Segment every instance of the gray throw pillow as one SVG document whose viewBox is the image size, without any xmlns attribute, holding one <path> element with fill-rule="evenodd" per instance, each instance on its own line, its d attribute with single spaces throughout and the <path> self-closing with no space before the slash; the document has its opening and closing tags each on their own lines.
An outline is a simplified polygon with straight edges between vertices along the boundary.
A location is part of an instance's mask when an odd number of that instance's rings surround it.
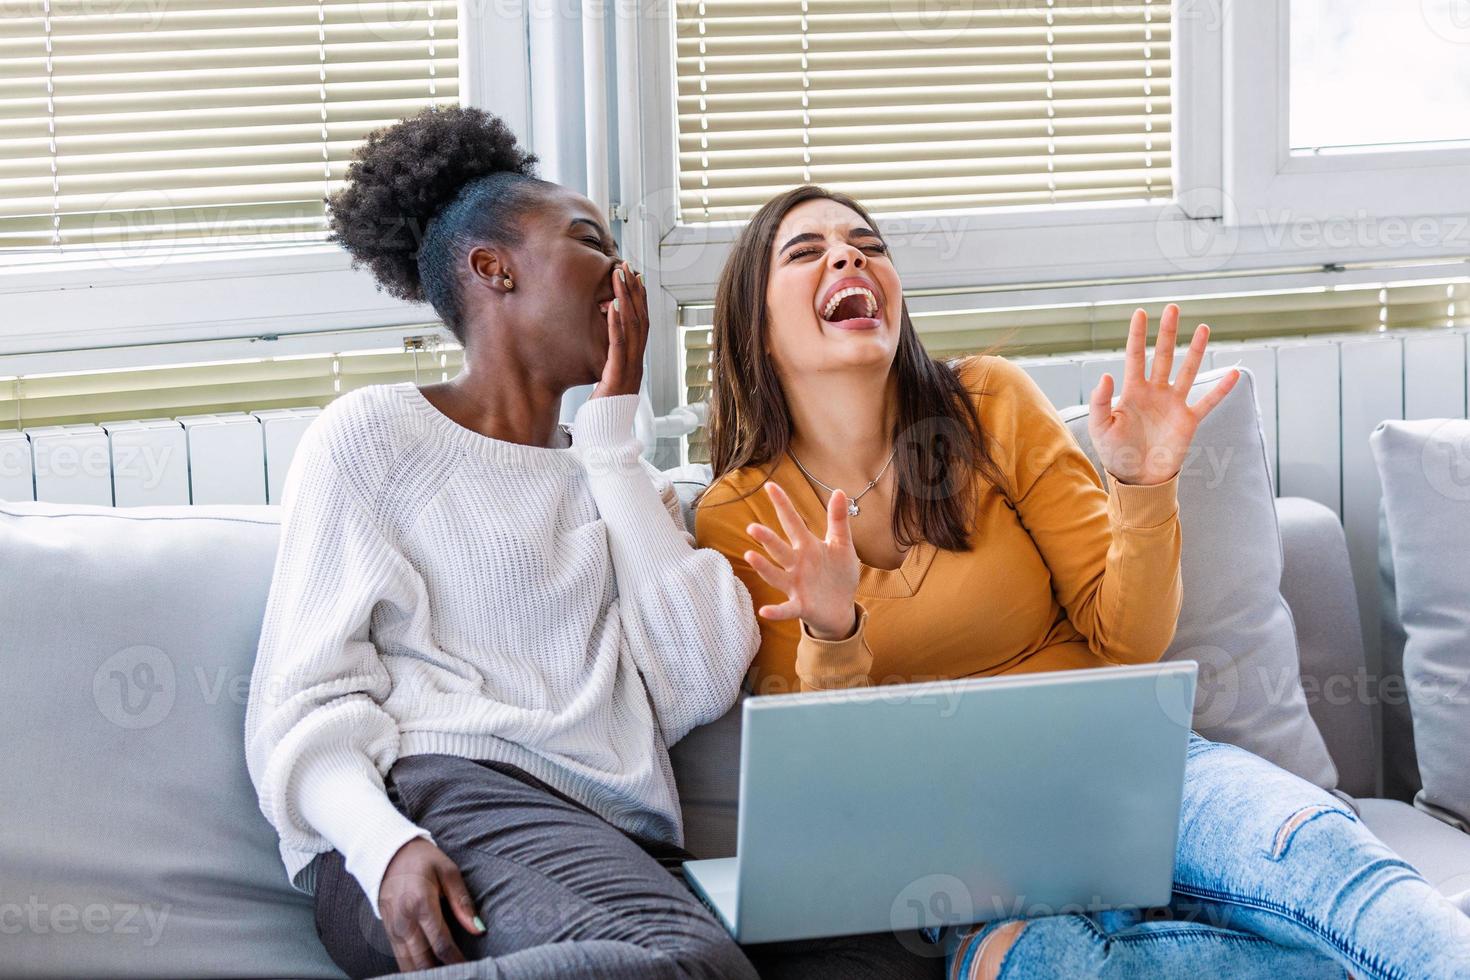
<svg viewBox="0 0 1470 980">
<path fill-rule="evenodd" d="M 1294 622 L 1281 592 L 1283 559 L 1273 491 L 1252 374 L 1243 368 L 1241 382 L 1201 425 L 1179 479 L 1183 602 L 1175 637 L 1163 659 L 1198 661 L 1200 672 L 1193 727 L 1206 738 L 1238 745 L 1326 789 L 1335 788 L 1338 776 L 1320 731 L 1310 715 L 1302 685 Z M 1101 474 L 1101 468 L 1087 431 L 1087 405 L 1062 409 L 1061 416 Z M 1197 377 L 1190 400 L 1200 397 L 1227 372 L 1222 368 Z"/>
<path fill-rule="evenodd" d="M 1422 420 L 1382 422 L 1369 439 L 1383 485 L 1383 516 L 1389 545 L 1397 620 L 1403 631 L 1402 667 L 1412 719 L 1413 740 L 1422 786 L 1414 800 L 1416 806 L 1464 830 L 1470 830 L 1470 766 L 1466 759 L 1470 741 L 1470 420 Z"/>
<path fill-rule="evenodd" d="M 276 835 L 259 810 L 242 751 L 245 700 L 279 534 L 275 507 L 148 507 L 123 509 L 38 503 L 0 504 L 0 777 L 4 817 L 0 827 L 0 974 L 33 977 L 340 977 L 316 936 L 311 899 L 290 886 L 279 857 Z"/>
</svg>

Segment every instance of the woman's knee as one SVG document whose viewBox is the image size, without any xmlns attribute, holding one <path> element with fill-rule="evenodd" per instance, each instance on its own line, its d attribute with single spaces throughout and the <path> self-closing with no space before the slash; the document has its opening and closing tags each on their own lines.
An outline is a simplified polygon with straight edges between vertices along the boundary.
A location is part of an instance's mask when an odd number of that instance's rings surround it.
<svg viewBox="0 0 1470 980">
<path fill-rule="evenodd" d="M 1012 949 L 1028 926 L 1025 920 L 1004 923 L 989 935 L 983 938 L 976 953 L 973 970 L 970 975 L 972 980 L 997 980 L 1001 976 L 1004 965 Z"/>
<path fill-rule="evenodd" d="M 1013 919 L 974 926 L 962 935 L 953 955 L 949 974 L 950 980 L 994 980 L 1002 976 L 1007 960 L 1021 937 L 1032 925 L 1031 920 Z"/>
</svg>

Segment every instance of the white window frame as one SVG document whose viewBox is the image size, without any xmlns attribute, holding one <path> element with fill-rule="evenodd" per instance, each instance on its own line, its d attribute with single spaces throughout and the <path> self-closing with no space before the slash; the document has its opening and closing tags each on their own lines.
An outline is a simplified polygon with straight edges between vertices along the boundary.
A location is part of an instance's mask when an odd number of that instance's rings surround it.
<svg viewBox="0 0 1470 980">
<path fill-rule="evenodd" d="M 1176 130 L 1172 177 L 1176 202 L 1088 203 L 1056 208 L 1002 207 L 965 211 L 926 211 L 882 216 L 882 223 L 912 288 L 931 288 L 1027 281 L 1016 276 L 1048 256 L 1067 269 L 1134 269 L 1135 241 L 1152 240 L 1155 223 L 1184 216 L 1179 202 L 1187 202 L 1211 216 L 1218 213 L 1210 203 L 1218 200 L 1222 166 L 1219 129 L 1194 122 L 1219 116 L 1219 91 L 1200 82 L 1219 75 L 1221 52 L 1217 15 L 1205 10 L 1193 20 L 1214 30 L 1173 30 L 1171 58 L 1174 64 L 1173 99 L 1184 126 Z M 659 233 L 661 264 L 673 270 L 664 286 L 682 300 L 707 300 L 739 226 L 739 222 L 677 223 L 677 126 L 675 108 L 674 26 L 670 0 L 655 0 L 633 26 L 640 32 L 640 70 L 631 81 L 639 87 L 646 126 L 635 152 L 645 161 L 651 188 L 659 188 L 646 204 Z M 1099 259 L 1107 251 L 1094 236 L 1080 242 L 1072 232 L 1083 227 L 1129 247 L 1126 258 Z M 988 255 L 988 261 L 955 262 L 949 250 L 964 255 Z M 1220 0 L 1176 0 L 1183 7 L 1211 7 Z M 1012 261 L 1004 265 L 994 260 L 1003 255 Z M 945 248 L 937 247 L 936 238 L 946 239 Z"/>
<path fill-rule="evenodd" d="M 1290 143 L 1290 0 L 1233 0 L 1229 7 L 1225 37 L 1226 65 L 1232 66 L 1224 124 L 1228 127 L 1227 193 L 1234 199 L 1242 224 L 1299 220 L 1333 221 L 1343 218 L 1341 201 L 1354 200 L 1353 218 L 1372 221 L 1444 215 L 1446 202 L 1463 199 L 1470 176 L 1470 148 L 1390 148 L 1322 153 L 1293 152 Z M 1420 16 L 1417 4 L 1405 5 L 1404 15 Z"/>
<path fill-rule="evenodd" d="M 307 245 L 222 247 L 139 250 L 136 254 L 80 250 L 61 255 L 39 253 L 0 257 L 0 354 L 6 355 L 301 334 L 335 330 L 422 324 L 427 317 L 424 306 L 400 302 L 379 291 L 368 273 L 351 269 L 349 256 L 336 244 L 316 243 Z M 461 0 L 459 14 L 461 103 L 490 108 L 529 144 L 531 132 L 526 7 L 517 4 L 493 5 Z"/>
<path fill-rule="evenodd" d="M 1451 165 L 1437 153 L 1404 161 L 1394 152 L 1291 159 L 1285 132 L 1289 0 L 1175 0 L 1172 35 L 1175 199 L 1166 203 L 1079 205 L 1062 208 L 1013 208 L 884 216 L 880 219 L 908 289 L 965 289 L 1024 288 L 1030 302 L 1059 302 L 1080 285 L 1171 283 L 1179 293 L 1210 291 L 1212 280 L 1278 274 L 1323 285 L 1340 281 L 1342 265 L 1391 262 L 1403 266 L 1405 277 L 1470 253 L 1470 230 L 1442 211 L 1455 195 L 1439 195 L 1439 210 L 1412 210 L 1438 192 L 1403 193 L 1404 180 L 1446 179 Z M 659 256 L 651 280 L 661 323 L 672 325 L 680 303 L 708 302 L 739 226 L 733 223 L 679 224 L 673 16 L 670 0 L 647 0 L 636 19 L 620 12 L 619 27 L 637 33 L 637 63 L 620 65 L 620 84 L 636 91 L 645 124 L 635 140 L 625 138 L 621 158 L 641 168 L 642 184 L 622 188 L 643 254 Z M 651 337 L 654 402 L 660 412 L 678 403 L 682 392 L 678 330 L 670 326 Z M 1356 206 L 1366 179 L 1375 194 L 1375 208 L 1361 215 Z M 1429 235 L 1416 233 L 1415 216 L 1436 222 Z M 1253 51 L 1248 62 L 1232 58 L 1237 51 Z M 1470 173 L 1459 167 L 1460 195 Z M 1352 214 L 1342 214 L 1342 201 L 1354 201 Z M 1290 194 L 1305 203 L 1283 207 Z"/>
</svg>

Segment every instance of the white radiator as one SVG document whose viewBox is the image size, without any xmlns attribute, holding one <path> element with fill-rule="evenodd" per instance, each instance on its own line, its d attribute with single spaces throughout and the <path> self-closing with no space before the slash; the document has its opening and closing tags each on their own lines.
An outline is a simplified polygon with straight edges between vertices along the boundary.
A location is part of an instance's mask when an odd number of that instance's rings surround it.
<svg viewBox="0 0 1470 980">
<path fill-rule="evenodd" d="M 1213 346 L 1204 368 L 1242 365 L 1255 376 L 1268 452 L 1279 495 L 1307 497 L 1331 507 L 1343 521 L 1355 580 L 1370 671 L 1378 668 L 1381 618 L 1378 572 L 1378 513 L 1381 488 L 1367 437 L 1384 419 L 1467 418 L 1467 377 L 1470 373 L 1470 351 L 1463 328 L 1378 334 L 1272 340 L 1246 344 L 1223 343 Z M 1121 378 L 1121 353 L 1018 359 L 1058 407 L 1082 403 L 1104 370 Z"/>
<path fill-rule="evenodd" d="M 293 408 L 243 412 L 43 427 L 0 432 L 0 500 L 26 500 L 111 506 L 279 503 L 284 480 L 300 438 L 320 408 Z"/>
</svg>

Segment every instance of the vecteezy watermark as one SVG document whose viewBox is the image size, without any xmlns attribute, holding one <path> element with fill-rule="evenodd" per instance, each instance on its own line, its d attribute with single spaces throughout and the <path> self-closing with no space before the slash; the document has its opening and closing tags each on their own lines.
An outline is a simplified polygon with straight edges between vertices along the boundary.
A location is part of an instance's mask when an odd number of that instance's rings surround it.
<svg viewBox="0 0 1470 980">
<path fill-rule="evenodd" d="M 159 942 L 171 910 L 171 905 L 154 906 L 146 903 L 93 903 L 47 902 L 32 894 L 25 902 L 0 902 L 0 935 L 14 936 L 28 933 L 38 935 L 69 935 L 81 932 L 96 935 L 140 936 L 142 946 L 151 948 Z"/>
<path fill-rule="evenodd" d="M 169 0 L 50 0 L 46 8 L 48 16 L 53 19 L 84 17 L 97 17 L 127 15 L 130 19 L 128 30 L 133 33 L 143 33 L 155 31 L 160 27 L 169 5 Z M 29 0 L 0 0 L 0 18 L 12 16 L 24 16 L 38 9 L 39 5 Z"/>
<path fill-rule="evenodd" d="M 1157 698 L 1167 717 L 1176 723 L 1199 729 L 1205 729 L 1220 725 L 1232 717 L 1238 705 L 1241 687 L 1236 660 L 1228 651 L 1214 645 L 1200 645 L 1187 648 L 1172 656 L 1170 660 L 1192 660 L 1198 664 L 1195 698 L 1192 706 L 1180 704 L 1175 683 L 1164 674 L 1157 682 Z"/>
<path fill-rule="evenodd" d="M 916 879 L 903 888 L 894 898 L 890 911 L 890 927 L 902 946 L 917 956 L 935 958 L 945 956 L 944 948 L 916 930 L 937 925 L 961 925 L 977 921 L 974 897 L 965 882 L 952 874 L 931 874 Z"/>
<path fill-rule="evenodd" d="M 176 693 L 176 680 L 173 662 L 160 648 L 138 644 L 121 650 L 104 660 L 93 675 L 93 699 L 102 716 L 119 727 L 132 730 L 150 728 L 167 717 L 173 706 Z"/>
<path fill-rule="evenodd" d="M 33 442 L 35 472 L 39 478 L 71 478 L 80 476 L 91 478 L 105 478 L 110 475 L 112 467 L 111 455 L 106 440 L 98 438 L 84 441 L 38 439 Z M 11 457 L 7 462 L 17 466 L 17 472 L 6 471 L 3 475 L 12 477 L 18 475 L 21 462 L 17 457 Z"/>
<path fill-rule="evenodd" d="M 252 677 L 252 665 L 240 670 L 226 664 L 190 663 L 186 657 L 181 664 L 159 647 L 135 644 L 106 657 L 92 673 L 93 700 L 102 717 L 124 729 L 137 730 L 157 726 L 182 706 L 213 708 L 222 705 L 244 707 L 254 698 L 267 708 L 278 708 L 301 694 L 300 680 L 284 672 Z M 394 679 L 394 695 L 411 701 L 423 684 L 432 687 L 432 682 L 410 675 Z"/>
<path fill-rule="evenodd" d="M 937 958 L 945 955 L 948 944 L 935 942 L 942 926 L 981 929 L 988 923 L 1019 920 L 1033 921 L 1065 916 L 1095 916 L 1105 913 L 1118 913 L 1142 920 L 1171 917 L 1171 912 L 1163 908 L 1148 909 L 1104 901 L 1100 895 L 1093 895 L 1082 901 L 1057 903 L 1034 901 L 1026 895 L 1003 896 L 998 893 L 978 898 L 962 879 L 950 874 L 929 874 L 914 880 L 896 895 L 890 909 L 890 928 L 901 945 L 914 955 Z M 1227 907 L 1203 908 L 1190 919 L 1205 918 L 1215 925 L 1227 926 L 1233 911 Z"/>
<path fill-rule="evenodd" d="M 1420 14 L 1425 23 L 1434 34 L 1448 42 L 1456 44 L 1470 44 L 1470 0 L 1420 0 Z"/>
<path fill-rule="evenodd" d="M 1163 26 L 1169 21 L 1171 2 L 1163 0 L 1072 0 L 1060 5 L 1049 0 L 988 0 L 983 4 L 968 0 L 889 0 L 887 12 L 892 22 L 877 29 L 905 38 L 911 45 L 948 45 L 972 30 L 1008 26 L 1018 21 L 1040 29 L 1062 29 L 1080 22 L 1090 26 L 1115 20 L 1119 25 L 1153 24 Z M 1219 25 L 1221 0 L 1174 0 L 1179 9 L 1175 16 L 1204 21 L 1207 28 Z"/>
<path fill-rule="evenodd" d="M 1239 248 L 1239 216 L 1232 199 L 1219 188 L 1195 188 L 1180 192 L 1174 208 L 1166 209 L 1155 223 L 1155 237 L 1161 255 L 1178 269 L 1188 272 L 1213 272 L 1227 264 Z"/>
<path fill-rule="evenodd" d="M 39 439 L 34 444 L 34 462 L 30 443 L 15 443 L 0 449 L 0 480 L 31 476 L 33 464 L 36 477 L 42 480 L 82 477 L 104 479 L 110 475 L 120 481 L 137 481 L 145 489 L 156 489 L 162 483 L 174 455 L 173 446 L 135 445 L 114 441 L 110 448 L 106 441 L 99 439 L 77 444 L 67 440 Z"/>
<path fill-rule="evenodd" d="M 243 218 L 235 205 L 193 203 L 162 189 L 143 191 L 122 191 L 107 198 L 90 216 L 89 236 L 101 261 L 114 268 L 145 271 L 162 267 L 176 256 L 205 242 L 211 246 L 256 244 L 268 239 L 272 244 L 321 242 L 323 206 L 320 200 L 270 203 L 266 214 Z"/>
<path fill-rule="evenodd" d="M 1425 441 L 1421 455 L 1422 471 L 1430 487 L 1445 498 L 1456 501 L 1470 501 L 1470 420 L 1447 420 L 1435 428 Z"/>
<path fill-rule="evenodd" d="M 184 671 L 178 670 L 172 657 L 156 646 L 134 645 L 119 651 L 106 658 L 93 673 L 93 701 L 104 718 L 122 728 L 136 730 L 154 727 L 166 719 L 183 698 L 209 707 L 225 703 L 237 706 L 245 706 L 252 692 L 250 671 L 234 671 L 222 666 L 209 668 L 199 663 Z M 290 692 L 276 691 L 271 705 L 283 704 Z M 273 678 L 277 686 L 284 685 L 284 680 Z M 271 686 L 268 682 L 263 689 L 268 692 Z"/>
<path fill-rule="evenodd" d="M 1263 208 L 1250 212 L 1240 210 L 1231 197 L 1220 188 L 1197 188 L 1180 193 L 1176 207 L 1166 208 L 1155 223 L 1155 235 L 1160 255 L 1177 269 L 1187 272 L 1212 272 L 1224 267 L 1238 252 L 1244 230 L 1248 229 L 1264 248 L 1279 250 L 1418 249 L 1447 247 L 1470 248 L 1470 213 L 1421 216 L 1417 217 L 1377 216 L 1361 208 L 1349 213 L 1325 215 Z"/>
</svg>

